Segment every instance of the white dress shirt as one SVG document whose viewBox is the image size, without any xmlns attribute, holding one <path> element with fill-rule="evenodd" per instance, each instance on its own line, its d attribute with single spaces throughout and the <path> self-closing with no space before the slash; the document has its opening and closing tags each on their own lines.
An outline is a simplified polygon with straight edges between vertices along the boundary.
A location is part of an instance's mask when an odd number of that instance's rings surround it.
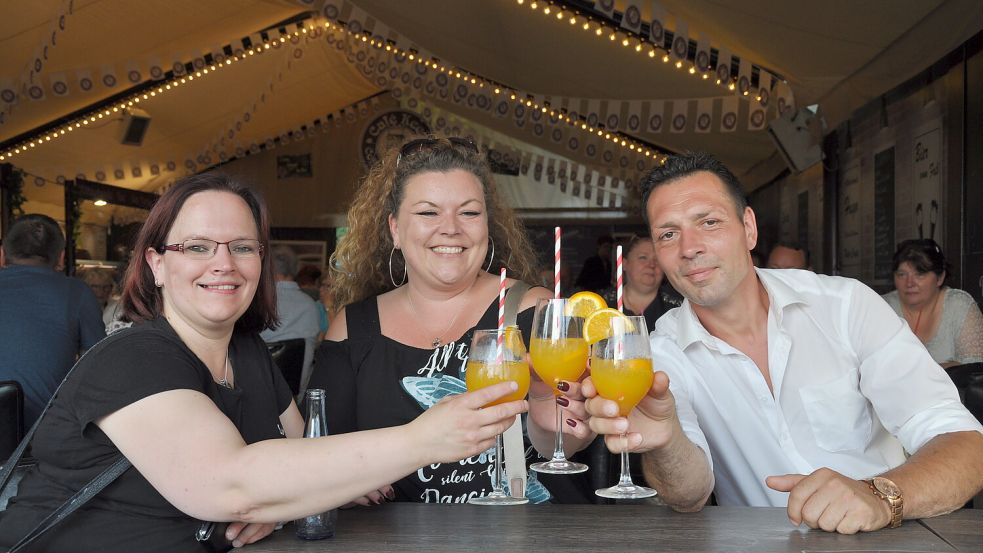
<svg viewBox="0 0 983 553">
<path fill-rule="evenodd" d="M 767 476 L 791 473 L 808 474 L 825 466 L 854 479 L 869 478 L 904 463 L 905 457 L 939 434 L 967 430 L 983 431 L 979 422 L 962 406 L 953 383 L 908 328 L 875 292 L 854 279 L 818 275 L 805 270 L 756 270 L 768 294 L 768 361 L 774 396 L 757 366 L 748 356 L 708 333 L 695 315 L 688 300 L 659 319 L 651 338 L 654 368 L 668 373 L 682 428 L 689 439 L 708 453 L 715 478 L 715 496 L 720 505 L 786 506 L 788 494 L 769 489 L 764 482 Z"/>
</svg>

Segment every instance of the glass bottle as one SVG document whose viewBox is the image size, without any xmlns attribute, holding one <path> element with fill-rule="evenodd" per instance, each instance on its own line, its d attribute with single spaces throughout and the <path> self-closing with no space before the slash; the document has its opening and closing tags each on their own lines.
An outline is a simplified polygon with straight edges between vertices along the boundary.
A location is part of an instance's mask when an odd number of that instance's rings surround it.
<svg viewBox="0 0 983 553">
<path fill-rule="evenodd" d="M 308 516 L 294 521 L 297 538 L 309 540 L 315 540 L 328 538 L 334 535 L 337 516 L 337 508 L 326 512 Z M 307 413 L 304 434 L 304 438 L 315 438 L 329 435 L 325 418 L 325 391 L 321 389 L 308 389 L 306 393 L 306 405 Z"/>
</svg>

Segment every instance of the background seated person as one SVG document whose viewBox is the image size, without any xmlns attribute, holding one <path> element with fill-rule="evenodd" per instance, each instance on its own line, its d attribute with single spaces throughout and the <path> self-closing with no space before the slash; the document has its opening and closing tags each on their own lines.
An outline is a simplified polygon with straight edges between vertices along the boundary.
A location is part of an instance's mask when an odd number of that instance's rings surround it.
<svg viewBox="0 0 983 553">
<path fill-rule="evenodd" d="M 810 257 L 807 249 L 797 244 L 780 242 L 773 248 L 769 254 L 767 262 L 767 268 L 772 269 L 793 269 L 812 270 L 810 263 Z"/>
<path fill-rule="evenodd" d="M 63 263 L 65 239 L 56 221 L 45 215 L 27 214 L 14 221 L 4 238 L 0 256 L 0 371 L 0 380 L 16 380 L 24 391 L 24 429 L 29 429 L 38 417 L 77 357 L 106 336 L 98 302 L 91 290 L 79 279 L 68 277 L 55 269 Z"/>
<path fill-rule="evenodd" d="M 679 295 L 665 279 L 663 272 L 656 262 L 652 240 L 647 237 L 632 237 L 623 252 L 623 275 L 624 279 L 623 298 L 624 314 L 645 316 L 649 331 L 653 330 L 657 319 L 669 310 L 680 305 L 682 301 Z M 604 291 L 602 295 L 610 307 L 617 307 L 617 289 L 616 285 Z"/>
<path fill-rule="evenodd" d="M 660 319 L 651 338 L 655 381 L 648 395 L 627 418 L 618 417 L 617 403 L 598 397 L 590 377 L 582 385 L 591 428 L 604 435 L 612 452 L 625 448 L 620 432 L 629 429 L 628 450 L 643 452 L 643 469 L 648 481 L 668 504 L 681 511 L 700 510 L 712 491 L 720 505 L 786 506 L 791 522 L 843 533 L 875 530 L 900 523 L 902 518 L 922 518 L 953 511 L 983 488 L 983 427 L 961 404 L 954 385 L 906 326 L 873 291 L 856 280 L 798 271 L 753 269 L 749 253 L 758 239 L 754 212 L 746 205 L 739 181 L 723 164 L 705 153 L 674 156 L 642 180 L 644 207 L 659 264 L 686 302 Z"/>
<path fill-rule="evenodd" d="M 931 239 L 905 240 L 898 247 L 893 259 L 893 269 L 895 290 L 883 296 L 896 313 L 904 318 L 914 333 L 925 346 L 935 361 L 945 367 L 962 364 L 983 362 L 983 315 L 972 296 L 967 292 L 946 286 L 947 264 L 941 248 Z"/>
<path fill-rule="evenodd" d="M 349 432 L 403 424 L 440 405 L 440 399 L 464 391 L 464 372 L 474 329 L 497 327 L 499 268 L 505 264 L 513 277 L 532 283 L 538 276 L 530 245 L 516 217 L 498 195 L 485 157 L 469 140 L 453 139 L 416 139 L 389 153 L 371 169 L 348 213 L 350 228 L 337 250 L 331 268 L 337 303 L 343 306 L 319 349 L 311 386 L 327 390 L 328 425 L 331 432 Z M 492 492 L 493 455 L 482 452 L 460 463 L 431 465 L 392 483 L 398 501 L 459 503 Z M 548 289 L 531 288 L 520 303 L 517 321 L 528 348 L 535 300 L 550 297 Z M 530 388 L 530 407 L 555 418 L 555 400 L 547 385 L 537 380 Z M 553 430 L 530 421 L 527 434 L 538 450 L 549 456 L 553 449 Z M 531 472 L 525 493 L 531 503 L 548 501 L 550 494 Z M 594 437 L 580 424 L 580 437 L 568 440 L 572 452 Z"/>
<path fill-rule="evenodd" d="M 526 405 L 521 400 L 479 410 L 481 406 L 516 389 L 515 383 L 504 383 L 445 401 L 401 427 L 301 440 L 304 424 L 288 388 L 257 332 L 276 322 L 273 274 L 268 254 L 269 224 L 266 209 L 250 189 L 220 175 L 203 173 L 178 181 L 157 200 L 136 240 L 136 255 L 130 260 L 122 300 L 126 318 L 138 323 L 105 339 L 89 351 L 60 390 L 33 439 L 32 450 L 39 463 L 21 479 L 18 492 L 0 518 L 0 550 L 6 550 L 86 483 L 124 455 L 134 466 L 33 544 L 31 550 L 58 553 L 78 551 L 196 553 L 204 550 L 193 535 L 202 521 L 233 521 L 225 534 L 237 547 L 270 534 L 275 523 L 319 513 L 357 499 L 379 501 L 377 489 L 431 463 L 448 463 L 485 451 Z"/>
</svg>

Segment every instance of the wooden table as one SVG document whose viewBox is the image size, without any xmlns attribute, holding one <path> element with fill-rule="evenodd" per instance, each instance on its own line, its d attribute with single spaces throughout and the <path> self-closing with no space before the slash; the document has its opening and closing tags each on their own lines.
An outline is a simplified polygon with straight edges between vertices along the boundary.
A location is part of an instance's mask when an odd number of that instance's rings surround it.
<svg viewBox="0 0 983 553">
<path fill-rule="evenodd" d="M 555 505 L 499 507 L 400 503 L 340 511 L 335 538 L 311 542 L 295 539 L 291 526 L 258 543 L 243 549 L 244 553 L 281 553 L 331 551 L 359 552 L 398 551 L 421 551 L 429 553 L 482 551 L 497 552 L 615 552 L 628 551 L 760 553 L 779 552 L 924 552 L 983 551 L 983 510 L 968 510 L 932 520 L 929 527 L 918 521 L 906 521 L 901 528 L 851 536 L 793 527 L 782 508 L 708 507 L 696 514 L 681 514 L 664 507 L 644 505 Z"/>
</svg>

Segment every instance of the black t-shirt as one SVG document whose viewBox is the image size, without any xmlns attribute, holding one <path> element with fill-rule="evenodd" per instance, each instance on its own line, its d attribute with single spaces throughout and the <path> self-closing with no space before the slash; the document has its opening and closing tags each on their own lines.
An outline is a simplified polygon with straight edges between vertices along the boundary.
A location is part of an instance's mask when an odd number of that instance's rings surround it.
<svg viewBox="0 0 983 553">
<path fill-rule="evenodd" d="M 320 346 L 309 387 L 326 389 L 328 431 L 334 434 L 396 426 L 412 421 L 443 396 L 465 392 L 464 373 L 471 339 L 475 329 L 495 328 L 497 324 L 497 299 L 491 303 L 476 325 L 455 341 L 433 349 L 420 349 L 403 344 L 381 334 L 376 296 L 345 307 L 349 339 L 339 342 L 324 341 Z M 393 484 L 399 501 L 456 503 L 466 502 L 470 497 L 486 495 L 492 491 L 494 453 L 493 449 L 458 462 L 426 466 Z M 555 483 L 556 478 L 529 471 L 526 494 L 532 504 L 551 500 L 551 494 L 564 501 L 582 501 L 586 489 L 570 490 L 571 486 L 587 480 L 578 479 Z M 518 313 L 516 322 L 528 347 L 534 310 L 530 308 Z M 537 455 L 526 439 L 527 462 Z"/>
<path fill-rule="evenodd" d="M 649 304 L 641 314 L 635 312 L 625 307 L 625 315 L 637 316 L 640 315 L 645 317 L 649 332 L 654 331 L 654 327 L 657 320 L 664 314 L 675 307 L 679 307 L 682 303 L 682 298 L 676 290 L 669 283 L 667 279 L 664 279 L 658 290 L 656 297 Z M 616 308 L 617 292 L 616 287 L 610 287 L 601 293 L 609 307 Z"/>
<path fill-rule="evenodd" d="M 17 495 L 0 517 L 0 546 L 11 546 L 82 486 L 114 462 L 120 452 L 94 422 L 141 399 L 167 390 L 188 389 L 204 392 L 235 425 L 247 444 L 284 436 L 278 416 L 287 409 L 292 399 L 290 390 L 270 358 L 264 343 L 256 333 L 235 333 L 230 344 L 230 356 L 235 372 L 235 390 L 215 384 L 206 366 L 186 347 L 163 317 L 116 333 L 99 343 L 83 357 L 58 393 L 32 441 L 32 452 L 39 462 L 21 481 Z M 87 551 L 114 552 L 201 552 L 203 547 L 194 540 L 194 533 L 200 523 L 169 504 L 133 466 L 76 512 L 41 537 L 29 550 L 49 553 Z"/>
</svg>

